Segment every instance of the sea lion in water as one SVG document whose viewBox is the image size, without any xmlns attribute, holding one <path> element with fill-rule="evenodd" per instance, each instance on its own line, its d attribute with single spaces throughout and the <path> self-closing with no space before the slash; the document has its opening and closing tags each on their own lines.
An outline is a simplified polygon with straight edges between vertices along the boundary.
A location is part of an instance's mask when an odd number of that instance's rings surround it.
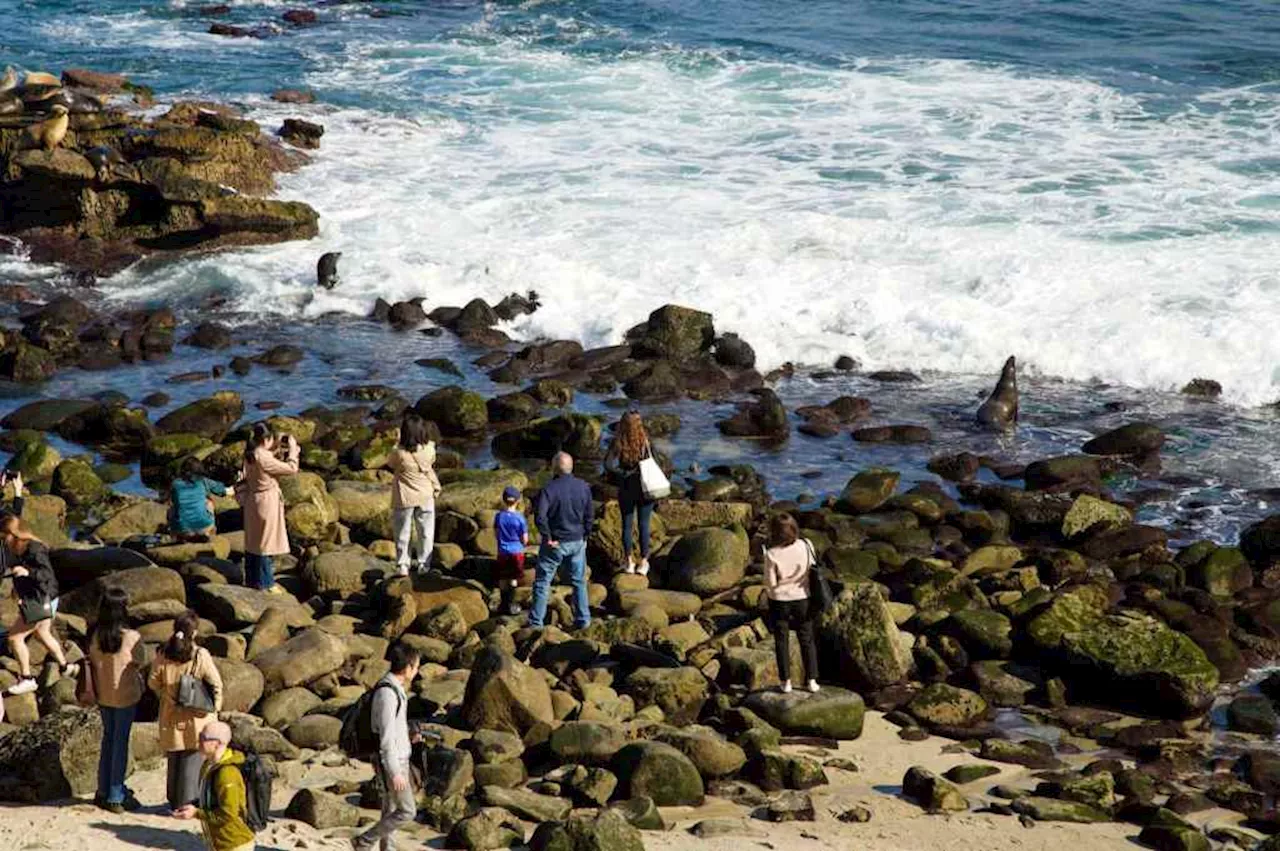
<svg viewBox="0 0 1280 851">
<path fill-rule="evenodd" d="M 991 429 L 1007 430 L 1017 422 L 1019 400 L 1016 377 L 1016 357 L 1010 356 L 1005 363 L 998 381 L 990 396 L 979 408 L 976 417 L 979 423 Z"/>
<path fill-rule="evenodd" d="M 322 255 L 317 264 L 317 285 L 328 290 L 333 289 L 339 282 L 337 267 L 338 260 L 342 256 L 342 252 L 329 252 Z"/>
<path fill-rule="evenodd" d="M 36 145 L 42 147 L 47 151 L 52 151 L 62 142 L 66 135 L 69 127 L 69 117 L 67 108 L 59 103 L 52 108 L 52 117 L 27 128 L 28 137 Z"/>
</svg>

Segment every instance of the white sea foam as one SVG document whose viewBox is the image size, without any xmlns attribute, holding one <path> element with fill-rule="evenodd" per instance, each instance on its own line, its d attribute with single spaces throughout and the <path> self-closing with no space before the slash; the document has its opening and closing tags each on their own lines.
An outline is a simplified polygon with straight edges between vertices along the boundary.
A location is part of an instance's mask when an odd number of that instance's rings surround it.
<svg viewBox="0 0 1280 851">
<path fill-rule="evenodd" d="M 1123 92 L 1084 79 L 1037 77 L 959 61 L 914 60 L 855 62 L 838 69 L 751 62 L 706 52 L 654 51 L 603 61 L 541 47 L 516 35 L 492 35 L 482 24 L 455 41 L 420 44 L 386 41 L 352 46 L 344 55 L 317 55 L 310 84 L 330 100 L 367 96 L 371 109 L 313 107 L 327 130 L 315 164 L 283 180 L 281 197 L 306 199 L 323 214 L 319 240 L 206 257 L 162 270 L 125 273 L 115 282 L 117 299 L 194 297 L 213 289 L 229 290 L 238 308 L 306 316 L 332 310 L 365 313 L 376 296 L 392 300 L 423 296 L 434 306 L 536 288 L 546 306 L 511 330 L 608 344 L 665 301 L 701 307 L 754 344 L 764 366 L 790 360 L 821 365 L 846 352 L 869 366 L 993 373 L 1010 352 L 1039 373 L 1168 389 L 1201 375 L 1222 380 L 1230 399 L 1254 405 L 1280 397 L 1280 272 L 1280 169 L 1273 158 L 1280 131 L 1280 92 L 1264 87 L 1215 93 L 1185 103 Z M 332 293 L 312 293 L 315 258 L 340 249 L 343 286 Z M 300 110 L 263 103 L 258 114 L 268 125 Z"/>
</svg>

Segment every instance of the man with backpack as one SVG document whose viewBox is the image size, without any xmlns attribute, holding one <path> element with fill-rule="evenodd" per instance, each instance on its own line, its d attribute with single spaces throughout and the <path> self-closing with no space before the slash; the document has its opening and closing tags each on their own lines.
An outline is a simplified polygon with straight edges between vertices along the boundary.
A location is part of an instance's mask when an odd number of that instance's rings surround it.
<svg viewBox="0 0 1280 851">
<path fill-rule="evenodd" d="M 378 682 L 357 711 L 357 717 L 367 711 L 367 720 L 356 718 L 357 738 L 368 740 L 357 744 L 358 749 L 365 751 L 373 764 L 382 799 L 382 819 L 369 830 L 351 840 L 354 851 L 371 851 L 376 843 L 385 851 L 394 851 L 394 832 L 416 818 L 416 804 L 411 782 L 410 766 L 412 753 L 407 713 L 408 703 L 407 688 L 417 676 L 420 666 L 420 653 L 405 643 L 396 643 L 389 650 L 390 672 Z"/>
<path fill-rule="evenodd" d="M 233 732 L 225 722 L 216 721 L 209 724 L 199 735 L 198 744 L 205 763 L 201 773 L 200 793 L 198 806 L 189 804 L 174 811 L 175 817 L 182 819 L 200 818 L 208 851 L 252 851 L 255 847 L 254 829 L 250 827 L 250 797 L 243 772 L 247 755 L 230 747 Z"/>
</svg>

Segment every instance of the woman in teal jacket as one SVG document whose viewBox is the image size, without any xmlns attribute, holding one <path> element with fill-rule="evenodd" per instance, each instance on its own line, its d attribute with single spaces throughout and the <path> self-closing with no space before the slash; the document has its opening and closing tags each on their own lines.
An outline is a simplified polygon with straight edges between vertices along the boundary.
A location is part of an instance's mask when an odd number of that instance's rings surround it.
<svg viewBox="0 0 1280 851">
<path fill-rule="evenodd" d="M 181 539 L 207 538 L 216 533 L 212 496 L 226 496 L 227 488 L 220 483 L 207 478 L 202 462 L 193 456 L 183 462 L 179 476 L 171 485 L 170 532 Z"/>
</svg>

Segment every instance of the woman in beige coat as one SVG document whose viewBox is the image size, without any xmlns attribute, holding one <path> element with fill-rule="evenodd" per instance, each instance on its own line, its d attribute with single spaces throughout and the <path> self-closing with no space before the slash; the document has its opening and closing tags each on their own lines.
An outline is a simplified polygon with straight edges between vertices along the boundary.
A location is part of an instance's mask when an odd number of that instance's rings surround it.
<svg viewBox="0 0 1280 851">
<path fill-rule="evenodd" d="M 159 745 L 168 753 L 167 796 L 170 809 L 175 810 L 198 801 L 202 758 L 199 748 L 199 734 L 211 723 L 217 720 L 217 713 L 222 708 L 223 684 L 218 670 L 209 652 L 195 643 L 199 620 L 197 614 L 189 610 L 177 618 L 173 635 L 157 654 L 150 673 L 149 686 L 159 697 Z M 205 683 L 214 703 L 214 712 L 206 713 L 178 706 L 176 702 L 180 680 L 186 673 Z"/>
<path fill-rule="evenodd" d="M 397 570 L 400 576 L 409 575 L 412 533 L 417 528 L 420 547 L 415 566 L 419 573 L 426 572 L 434 547 L 434 502 L 442 489 L 433 467 L 435 459 L 435 445 L 427 437 L 426 423 L 418 414 L 411 412 L 405 415 L 401 425 L 399 446 L 392 452 L 388 464 L 395 476 L 392 495 L 392 518 L 396 544 Z"/>
<path fill-rule="evenodd" d="M 288 460 L 281 461 L 274 454 L 277 444 L 277 438 L 263 422 L 253 426 L 245 452 L 242 479 L 236 486 L 236 493 L 242 507 L 245 537 L 245 563 L 246 585 L 252 588 L 279 592 L 275 585 L 272 557 L 289 553 L 290 549 L 286 527 L 285 507 L 277 478 L 299 473 L 300 447 L 290 434 L 282 438 Z"/>
</svg>

